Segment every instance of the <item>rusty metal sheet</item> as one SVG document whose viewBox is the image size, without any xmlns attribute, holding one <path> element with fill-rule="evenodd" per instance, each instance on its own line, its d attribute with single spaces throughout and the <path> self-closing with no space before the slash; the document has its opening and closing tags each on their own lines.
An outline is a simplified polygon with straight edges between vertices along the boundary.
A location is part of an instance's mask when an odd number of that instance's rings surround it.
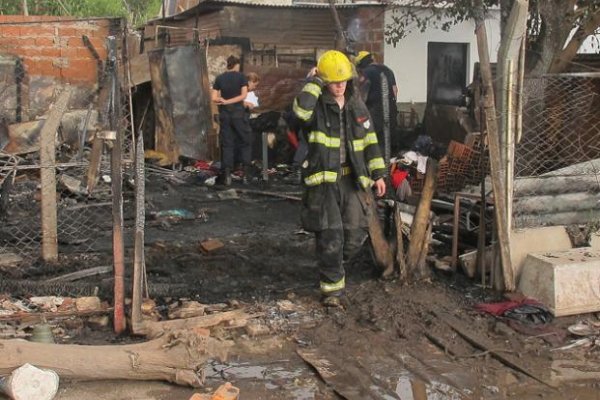
<svg viewBox="0 0 600 400">
<path fill-rule="evenodd" d="M 156 150 L 166 153 L 172 161 L 176 162 L 179 155 L 195 159 L 206 159 L 209 154 L 207 139 L 209 134 L 212 129 L 210 101 L 210 92 L 206 60 L 204 50 L 197 46 L 193 45 L 154 50 L 149 53 L 149 59 L 156 116 Z"/>
<path fill-rule="evenodd" d="M 271 111 L 283 111 L 291 105 L 295 96 L 299 93 L 305 80 L 308 69 L 267 67 L 253 66 L 246 65 L 243 72 L 254 72 L 258 74 L 260 78 L 260 83 L 256 93 L 259 98 L 260 106 L 258 111 L 262 112 Z"/>
</svg>

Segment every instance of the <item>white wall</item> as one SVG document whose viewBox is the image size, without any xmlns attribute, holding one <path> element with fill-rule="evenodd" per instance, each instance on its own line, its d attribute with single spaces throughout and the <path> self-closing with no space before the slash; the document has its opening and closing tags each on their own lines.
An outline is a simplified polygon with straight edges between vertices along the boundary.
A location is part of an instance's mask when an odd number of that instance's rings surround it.
<svg viewBox="0 0 600 400">
<path fill-rule="evenodd" d="M 384 49 L 384 63 L 394 71 L 399 90 L 398 97 L 398 102 L 426 102 L 427 90 L 427 56 L 428 42 L 438 42 L 469 43 L 467 80 L 465 86 L 471 82 L 474 63 L 479 61 L 475 32 L 474 22 L 467 21 L 452 27 L 450 31 L 445 31 L 430 27 L 423 33 L 414 31 L 394 46 L 386 43 Z M 495 62 L 501 38 L 500 29 L 500 11 L 492 11 L 491 16 L 486 25 L 491 62 Z M 385 17 L 386 25 L 392 22 L 392 10 L 387 10 Z"/>
<path fill-rule="evenodd" d="M 579 54 L 596 54 L 600 53 L 600 34 L 596 34 L 594 35 L 590 35 L 582 44 L 578 51 Z"/>
</svg>

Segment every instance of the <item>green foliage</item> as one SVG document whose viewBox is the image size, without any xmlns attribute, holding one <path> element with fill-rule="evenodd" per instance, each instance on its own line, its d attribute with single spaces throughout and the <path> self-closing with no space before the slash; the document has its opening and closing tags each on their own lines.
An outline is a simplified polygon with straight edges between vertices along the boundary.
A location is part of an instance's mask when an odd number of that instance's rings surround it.
<svg viewBox="0 0 600 400">
<path fill-rule="evenodd" d="M 449 2 L 442 0 L 430 0 L 426 1 L 420 0 L 401 0 L 395 6 L 392 17 L 392 22 L 385 27 L 386 41 L 391 44 L 395 45 L 401 40 L 412 32 L 417 31 L 423 32 L 429 27 L 440 29 L 446 31 L 450 30 L 453 26 L 469 19 L 473 19 L 477 9 L 476 4 L 480 1 L 474 0 L 457 0 Z M 493 6 L 498 6 L 498 0 L 481 0 L 484 11 Z"/>
<path fill-rule="evenodd" d="M 158 15 L 161 4 L 161 0 L 26 0 L 28 11 L 30 15 L 50 15 L 65 16 L 88 17 L 126 17 L 134 25 L 139 25 L 152 18 Z M 23 14 L 23 0 L 8 0 L 0 5 L 0 14 Z"/>
</svg>

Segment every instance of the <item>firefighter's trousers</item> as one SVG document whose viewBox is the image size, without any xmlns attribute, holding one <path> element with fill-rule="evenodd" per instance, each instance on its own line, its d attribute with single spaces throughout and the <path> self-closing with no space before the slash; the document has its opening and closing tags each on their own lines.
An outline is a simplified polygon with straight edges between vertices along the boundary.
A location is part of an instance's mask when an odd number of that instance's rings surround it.
<svg viewBox="0 0 600 400">
<path fill-rule="evenodd" d="M 351 176 L 344 176 L 335 185 L 328 185 L 324 200 L 326 204 L 328 225 L 325 229 L 316 232 L 316 250 L 320 274 L 320 290 L 325 295 L 338 295 L 345 289 L 345 275 L 344 262 L 352 258 L 360 249 L 367 236 L 367 209 L 361 197 L 362 193 Z"/>
</svg>

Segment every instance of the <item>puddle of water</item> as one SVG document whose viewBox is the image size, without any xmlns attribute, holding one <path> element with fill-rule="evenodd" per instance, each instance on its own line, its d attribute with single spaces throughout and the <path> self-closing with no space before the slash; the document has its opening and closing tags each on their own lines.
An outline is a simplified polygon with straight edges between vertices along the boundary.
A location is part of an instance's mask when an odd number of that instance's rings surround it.
<svg viewBox="0 0 600 400">
<path fill-rule="evenodd" d="M 212 363 L 205 368 L 206 378 L 224 377 L 227 379 L 255 379 L 264 380 L 293 379 L 302 376 L 306 369 L 299 367 L 292 369 L 287 369 L 281 366 L 269 366 L 253 365 L 249 363 L 230 363 L 226 364 L 216 363 Z M 288 361 L 282 361 L 283 364 Z"/>
<path fill-rule="evenodd" d="M 313 375 L 306 368 L 290 366 L 283 366 L 280 364 L 288 364 L 289 360 L 283 360 L 270 366 L 258 365 L 253 365 L 249 363 L 231 363 L 225 364 L 214 362 L 205 367 L 205 375 L 207 379 L 222 379 L 234 382 L 239 386 L 244 385 L 244 381 L 249 381 L 254 385 L 263 385 L 266 390 L 271 391 L 283 390 L 286 394 L 286 398 L 292 400 L 314 400 L 318 387 Z"/>
</svg>

